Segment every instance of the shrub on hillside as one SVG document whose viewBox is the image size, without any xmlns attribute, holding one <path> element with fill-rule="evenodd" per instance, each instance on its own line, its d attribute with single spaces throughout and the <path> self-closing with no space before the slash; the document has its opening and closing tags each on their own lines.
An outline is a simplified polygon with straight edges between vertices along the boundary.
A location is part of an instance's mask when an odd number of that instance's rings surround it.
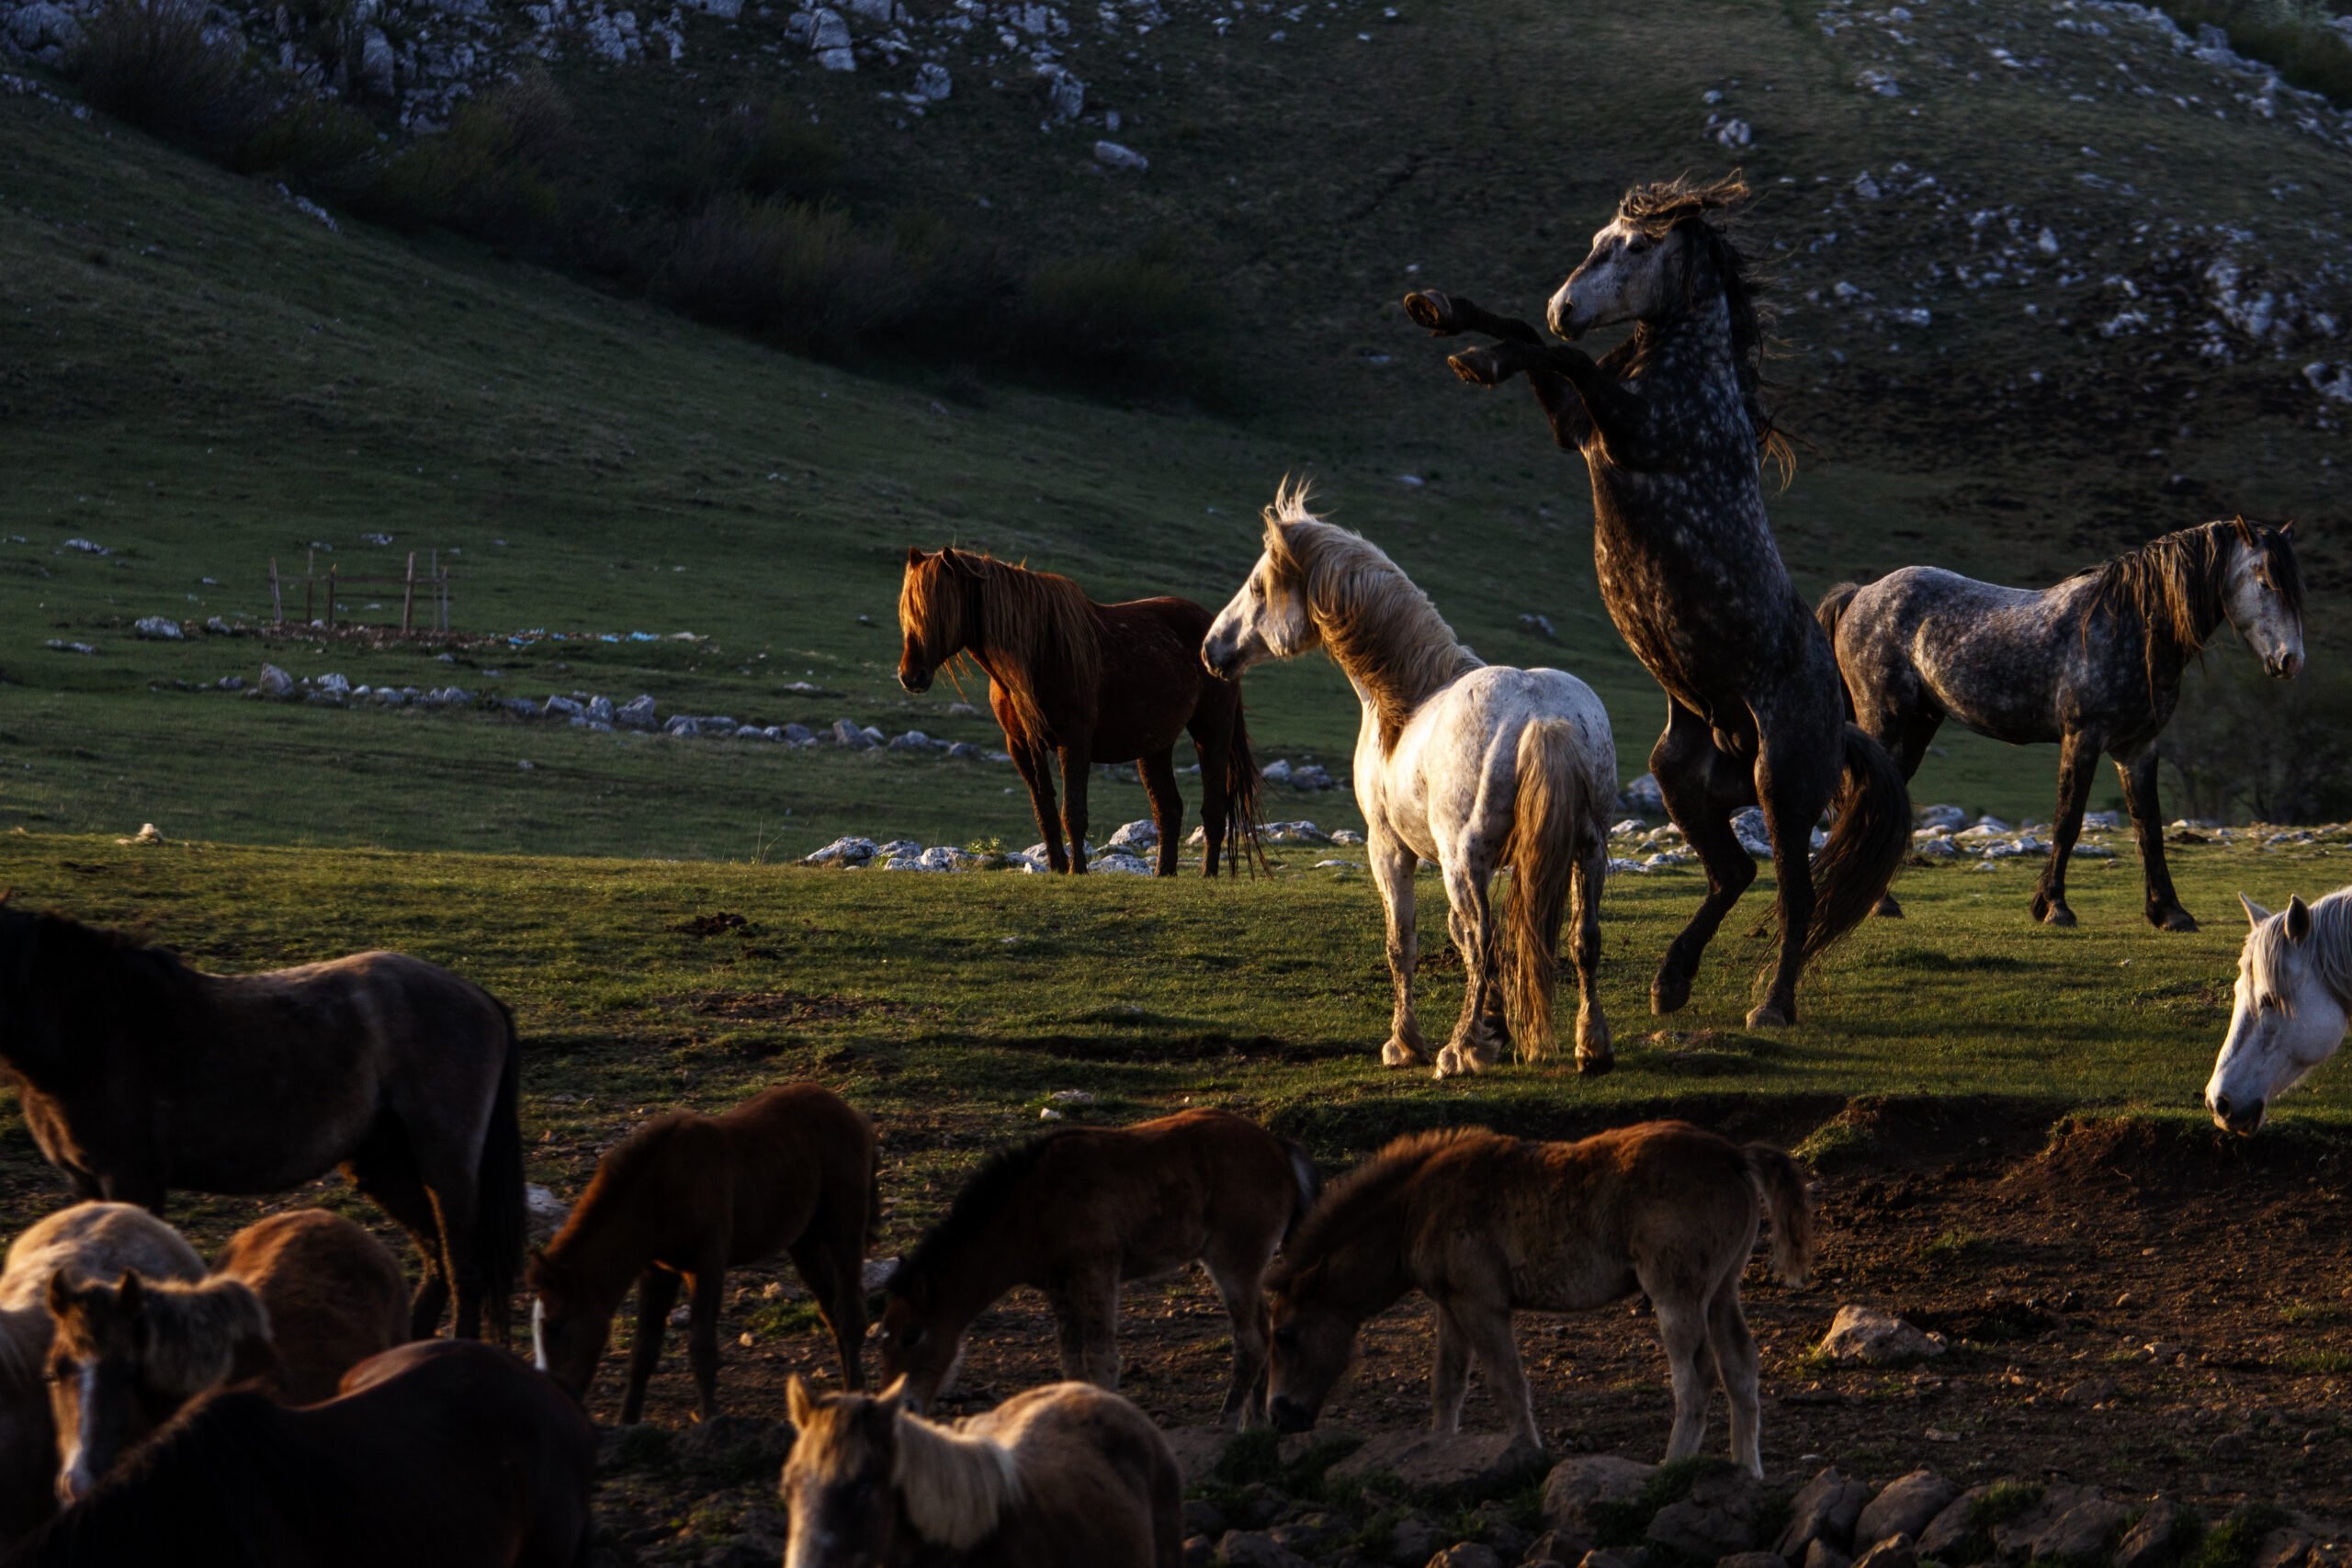
<svg viewBox="0 0 2352 1568">
<path fill-rule="evenodd" d="M 1021 306 L 1018 354 L 1028 363 L 1046 371 L 1096 384 L 1158 383 L 1181 391 L 1200 391 L 1199 341 L 1214 314 L 1205 295 L 1170 262 L 1149 254 L 1069 258 L 1043 265 L 1029 279 Z"/>
<path fill-rule="evenodd" d="M 219 153 L 236 147 L 262 123 L 267 102 L 234 34 L 217 35 L 208 29 L 201 0 L 109 0 L 85 21 L 84 41 L 74 68 L 89 105 L 163 138 Z"/>
<path fill-rule="evenodd" d="M 2215 647 L 2202 671 L 2192 671 L 2184 684 L 2178 710 L 2159 744 L 2173 810 L 2189 818 L 2309 823 L 2352 818 L 2352 675 L 2307 669 L 2291 682 L 2276 682 L 2262 671 L 2257 661 L 2233 646 Z"/>
<path fill-rule="evenodd" d="M 305 96 L 285 105 L 260 125 L 237 149 L 231 161 L 240 172 L 269 175 L 301 186 L 313 193 L 346 198 L 373 179 L 384 149 L 379 133 L 365 115 L 339 99 Z"/>
<path fill-rule="evenodd" d="M 834 357 L 845 355 L 869 335 L 887 332 L 914 310 L 920 283 L 905 258 L 887 238 L 865 233 L 840 208 L 739 199 L 718 199 L 682 227 L 663 273 L 663 291 L 677 307 L 703 321 L 726 325 L 807 352 Z"/>
<path fill-rule="evenodd" d="M 543 71 L 534 69 L 510 84 L 469 101 L 457 112 L 447 132 L 421 140 L 390 162 L 357 203 L 366 215 L 411 231 L 440 226 L 506 247 L 561 241 L 564 200 L 556 177 L 575 141 L 571 107 L 560 90 Z"/>
<path fill-rule="evenodd" d="M 2272 66 L 2290 85 L 2324 95 L 2339 104 L 2352 105 L 2352 43 L 2330 25 L 2335 16 L 2333 7 L 2302 0 L 2163 0 L 2163 7 L 2185 27 L 2217 25 L 2227 34 L 2233 51 Z"/>
</svg>

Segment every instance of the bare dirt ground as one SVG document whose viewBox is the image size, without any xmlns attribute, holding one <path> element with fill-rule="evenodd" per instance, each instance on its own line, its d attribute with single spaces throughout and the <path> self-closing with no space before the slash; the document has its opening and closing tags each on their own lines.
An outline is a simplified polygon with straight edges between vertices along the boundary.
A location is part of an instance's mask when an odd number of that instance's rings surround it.
<svg viewBox="0 0 2352 1568">
<path fill-rule="evenodd" d="M 2261 1499 L 2330 1516 L 2352 1511 L 2352 1245 L 2345 1150 L 2302 1136 L 2239 1142 L 2178 1122 L 2050 1120 L 2047 1110 L 1998 1102 L 1936 1100 L 1859 1103 L 1839 1119 L 1854 1136 L 1819 1145 L 1821 1244 L 1816 1281 L 1792 1292 L 1752 1272 L 1746 1300 L 1763 1360 L 1766 1469 L 1776 1483 L 1795 1485 L 1826 1462 L 1879 1480 L 1927 1464 L 1965 1484 L 2002 1478 L 2095 1483 L 2121 1497 L 2162 1493 L 2215 1508 Z M 1647 1309 L 1631 1302 L 1589 1314 L 1523 1316 L 1520 1330 L 1541 1418 L 1555 1452 L 1601 1450 L 1650 1460 L 1662 1454 L 1670 1420 L 1663 1359 Z M 1195 1274 L 1130 1288 L 1125 1307 L 1123 1390 L 1168 1427 L 1214 1421 L 1228 1366 L 1226 1322 L 1204 1280 Z M 662 1561 L 703 1562 L 699 1531 L 757 1523 L 768 1506 L 777 1432 L 718 1484 L 621 1473 L 606 1483 L 605 1505 L 615 1540 Z M 1335 1433 L 1415 1429 L 1424 1422 L 1430 1314 L 1415 1297 L 1367 1330 L 1361 1367 L 1324 1416 Z M 773 1277 L 747 1274 L 729 1316 L 721 1394 L 729 1416 L 780 1422 L 788 1375 L 832 1382 L 838 1374 L 812 1328 L 732 1342 Z M 1038 1297 L 1023 1292 L 977 1325 L 954 1409 L 977 1409 L 1057 1374 L 1051 1320 Z M 1838 1305 L 1850 1301 L 1889 1308 L 1951 1341 L 1944 1356 L 1895 1370 L 1829 1367 L 1813 1354 Z M 674 1355 L 652 1390 L 650 1422 L 679 1428 L 692 1420 L 682 1357 Z M 618 1393 L 611 1355 L 591 1404 L 607 1420 Z M 1464 1426 L 1498 1427 L 1493 1407 L 1475 1386 Z M 1725 1439 L 1719 1397 L 1709 1447 Z M 891 1226 L 886 1251 L 909 1240 Z"/>
</svg>

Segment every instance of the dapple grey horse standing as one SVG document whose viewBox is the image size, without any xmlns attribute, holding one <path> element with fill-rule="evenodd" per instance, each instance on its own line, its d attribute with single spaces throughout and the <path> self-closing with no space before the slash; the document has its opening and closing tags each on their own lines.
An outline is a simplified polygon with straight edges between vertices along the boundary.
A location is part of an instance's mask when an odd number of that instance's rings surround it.
<svg viewBox="0 0 2352 1568">
<path fill-rule="evenodd" d="M 2064 880 L 2100 755 L 2114 755 L 2143 858 L 2146 919 L 2164 931 L 2194 931 L 2197 923 L 2179 903 L 2165 862 L 2154 744 L 2177 707 L 2184 668 L 2226 618 L 2278 679 L 2291 679 L 2303 665 L 2302 587 L 2288 525 L 2273 529 L 2237 518 L 2176 531 L 2041 592 L 1992 585 L 1933 568 L 1907 567 L 1862 588 L 1842 583 L 1824 597 L 1817 615 L 1831 637 L 1859 722 L 1894 754 L 1909 779 L 1946 716 L 1993 739 L 2014 744 L 2057 742 L 2062 747 L 2052 852 L 2030 904 L 2035 919 L 2054 926 L 2074 925 Z M 1881 910 L 1899 915 L 1890 897 Z"/>
<path fill-rule="evenodd" d="M 1653 1010 L 1667 1014 L 1684 1005 L 1704 948 L 1757 870 L 1730 825 L 1738 807 L 1760 803 L 1772 841 L 1780 920 L 1780 954 L 1749 1025 L 1793 1023 L 1801 968 L 1868 915 L 1908 852 L 1909 807 L 1902 776 L 1879 743 L 1846 721 L 1843 688 L 1828 645 L 1784 569 L 1762 504 L 1759 456 L 1785 452 L 1756 397 L 1762 334 L 1742 255 L 1708 215 L 1744 202 L 1747 189 L 1735 177 L 1707 186 L 1668 181 L 1633 189 L 1550 304 L 1549 325 L 1563 339 L 1630 320 L 1634 335 L 1598 361 L 1573 346 L 1544 344 L 1532 328 L 1440 293 L 1415 293 L 1405 303 L 1413 319 L 1440 336 L 1476 330 L 1503 340 L 1450 356 L 1458 376 L 1485 387 L 1526 375 L 1560 446 L 1580 451 L 1591 474 L 1598 583 L 1617 629 L 1669 697 L 1668 726 L 1649 757 L 1668 812 L 1705 866 L 1710 892 L 1662 961 L 1652 987 Z M 1838 818 L 1816 864 L 1809 835 L 1835 795 Z"/>
</svg>

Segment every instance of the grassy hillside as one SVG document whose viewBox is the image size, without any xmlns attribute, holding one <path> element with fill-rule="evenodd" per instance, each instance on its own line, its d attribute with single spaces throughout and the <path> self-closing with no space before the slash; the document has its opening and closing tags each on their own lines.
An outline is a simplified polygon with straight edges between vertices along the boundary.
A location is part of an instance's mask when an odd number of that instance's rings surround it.
<svg viewBox="0 0 2352 1568">
<path fill-rule="evenodd" d="M 2301 380 L 2301 336 L 2196 355 L 2201 310 L 2177 276 L 2220 246 L 2312 310 L 2341 296 L 2341 141 L 2246 108 L 2231 80 L 2125 22 L 2015 5 L 1898 24 L 1858 11 L 1675 0 L 1634 10 L 1508 1 L 1302 22 L 1178 10 L 1143 48 L 1073 43 L 1069 58 L 1153 167 L 1120 181 L 1087 161 L 1088 126 L 1041 132 L 1029 96 L 966 71 L 956 97 L 918 122 L 854 79 L 744 49 L 715 20 L 690 24 L 689 77 L 656 66 L 558 65 L 583 122 L 614 138 L 753 93 L 799 95 L 851 152 L 865 210 L 964 212 L 1036 252 L 1089 254 L 1171 240 L 1220 297 L 1236 402 L 1220 415 L 1138 410 L 899 365 L 820 367 L 445 241 L 401 242 L 354 222 L 333 233 L 275 193 L 28 96 L 0 100 L 0 411 L 10 442 L 0 581 L 15 629 L 0 648 L 0 818 L 40 827 L 266 840 L 733 857 L 801 852 L 842 829 L 1028 840 L 1027 808 L 1001 768 L 564 733 L 486 718 L 294 709 L 178 690 L 273 660 L 297 673 L 524 694 L 651 691 L 666 709 L 987 738 L 986 727 L 896 692 L 891 605 L 903 547 L 954 539 L 1069 571 L 1102 598 L 1161 590 L 1221 600 L 1255 554 L 1251 515 L 1284 470 L 1315 470 L 1339 516 L 1385 543 L 1485 656 L 1575 669 L 1610 701 L 1625 773 L 1639 772 L 1659 705 L 1593 599 L 1581 465 L 1554 451 L 1523 397 L 1459 388 L 1395 302 L 1427 283 L 1532 312 L 1628 179 L 1743 159 L 1764 193 L 1749 231 L 1780 278 L 1786 420 L 1811 449 L 1775 520 L 1805 587 L 1921 558 L 2018 581 L 2047 580 L 2137 537 L 2233 510 L 2315 517 L 2320 602 L 2344 583 L 2326 525 L 2337 490 L 2324 404 Z M 130 638 L 138 615 L 258 617 L 268 560 L 288 566 L 316 540 L 352 571 L 436 548 L 455 564 L 460 646 Z M 1321 665 L 1251 676 L 1250 699 L 1261 753 L 1342 761 L 1355 725 L 1345 686 Z M 2046 813 L 2052 759 L 1950 736 L 1917 793 L 2017 817 Z M 473 639 L 533 628 L 664 640 L 507 644 Z M 1102 786 L 1098 822 L 1141 814 L 1138 790 Z M 2136 296 L 2152 325 L 2109 338 L 2096 329 Z M 1277 813 L 1347 821 L 1344 803 L 1278 800 Z M 1742 118 L 1751 144 L 1720 146 L 1708 118 Z"/>
</svg>

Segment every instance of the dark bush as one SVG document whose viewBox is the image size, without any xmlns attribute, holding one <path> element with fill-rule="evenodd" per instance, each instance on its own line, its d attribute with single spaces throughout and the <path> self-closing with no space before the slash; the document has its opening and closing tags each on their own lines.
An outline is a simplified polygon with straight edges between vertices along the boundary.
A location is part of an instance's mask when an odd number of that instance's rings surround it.
<svg viewBox="0 0 2352 1568">
<path fill-rule="evenodd" d="M 410 231 L 441 227 L 504 246 L 553 245 L 561 242 L 564 199 L 557 177 L 575 142 L 571 108 L 560 88 L 541 71 L 534 70 L 507 85 L 471 100 L 458 110 L 446 132 L 421 140 L 391 161 L 356 203 L 365 215 Z"/>
<path fill-rule="evenodd" d="M 841 209 L 738 199 L 718 200 L 683 226 L 663 274 L 663 291 L 680 310 L 705 321 L 735 328 L 805 352 L 835 357 L 845 355 L 869 335 L 887 332 L 915 311 L 921 283 L 899 252 L 888 240 L 862 232 Z"/>
<path fill-rule="evenodd" d="M 236 151 L 231 162 L 240 172 L 268 175 L 300 185 L 313 193 L 345 197 L 375 179 L 384 151 L 379 132 L 364 114 L 337 99 L 305 96 L 283 107 L 258 127 Z"/>
<path fill-rule="evenodd" d="M 200 0 L 109 0 L 85 22 L 85 39 L 74 66 L 85 99 L 95 107 L 161 137 L 218 154 L 233 149 L 259 127 L 266 113 L 266 99 L 259 78 L 249 69 L 242 43 L 208 32 Z"/>
<path fill-rule="evenodd" d="M 1200 391 L 1199 342 L 1214 317 L 1205 295 L 1169 261 L 1144 255 L 1084 257 L 1046 263 L 1030 276 L 1022 300 L 1017 354 L 1024 362 L 1049 373 L 1099 384 L 1158 383 L 1176 391 Z"/>
<path fill-rule="evenodd" d="M 2270 822 L 2305 823 L 2352 818 L 2352 675 L 2306 670 L 2290 683 L 2271 680 L 2254 659 L 2233 645 L 2214 648 L 2203 671 L 2193 671 L 2184 683 L 2179 708 L 2159 744 L 2174 810 L 2188 817 L 2225 820 L 2242 817 Z"/>
</svg>

